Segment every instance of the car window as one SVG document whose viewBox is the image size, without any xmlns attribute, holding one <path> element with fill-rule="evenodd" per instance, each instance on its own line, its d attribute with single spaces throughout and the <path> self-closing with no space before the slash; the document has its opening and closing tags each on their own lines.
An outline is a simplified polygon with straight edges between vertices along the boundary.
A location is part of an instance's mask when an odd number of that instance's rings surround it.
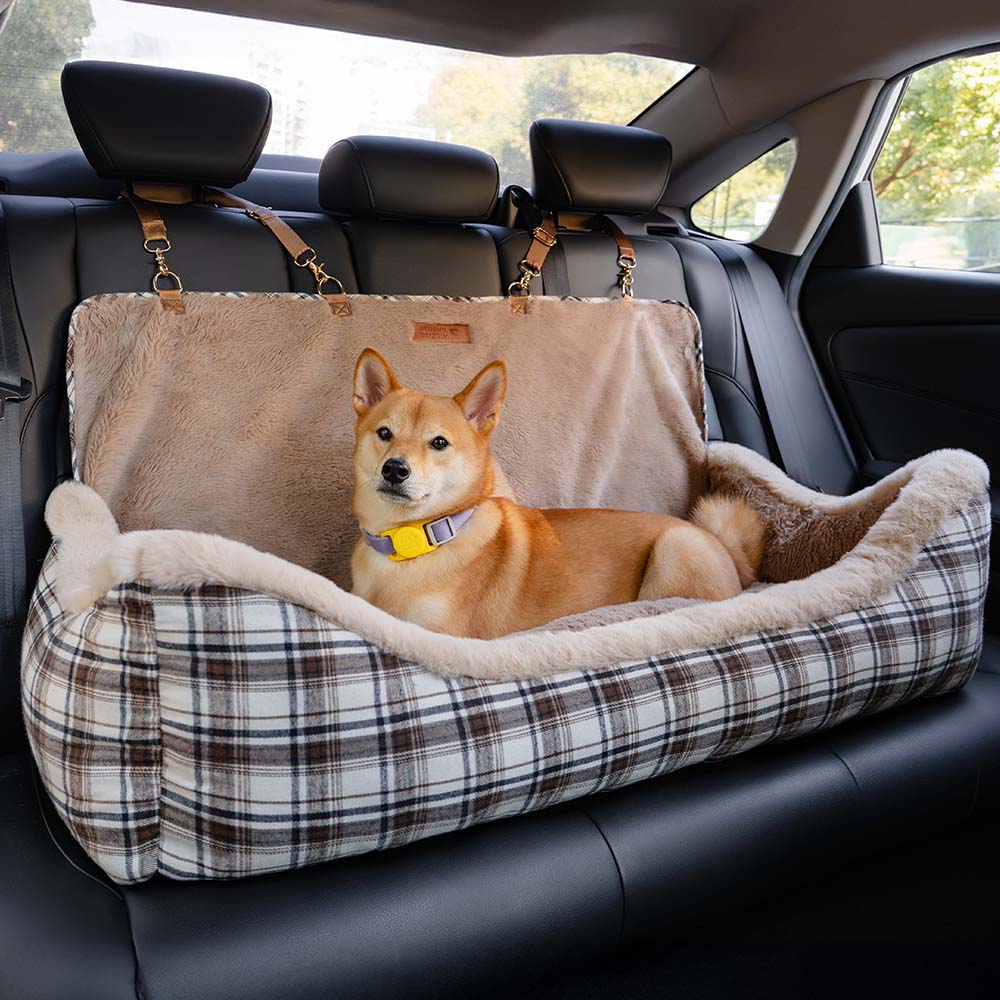
<svg viewBox="0 0 1000 1000">
<path fill-rule="evenodd" d="M 624 124 L 632 119 L 692 67 L 685 64 L 627 54 L 512 58 L 465 53 L 439 47 L 266 21 L 111 0 L 18 0 L 0 37 L 0 149 L 7 151 L 45 151 L 77 145 L 62 105 L 58 76 L 65 62 L 77 58 L 106 59 L 219 73 L 256 81 L 271 90 L 275 107 L 266 152 L 321 157 L 335 140 L 351 134 L 381 134 L 441 140 L 477 146 L 497 157 L 504 182 L 529 184 L 528 131 L 531 121 L 540 117 L 575 118 Z"/>
<path fill-rule="evenodd" d="M 751 241 L 764 230 L 773 215 L 781 196 L 795 159 L 795 142 L 788 140 L 774 148 L 734 174 L 695 203 L 691 209 L 691 217 L 694 224 L 703 231 L 737 241 Z"/>
<path fill-rule="evenodd" d="M 1000 272 L 1000 52 L 943 61 L 914 72 L 872 174 L 885 262 L 896 265 Z"/>
</svg>

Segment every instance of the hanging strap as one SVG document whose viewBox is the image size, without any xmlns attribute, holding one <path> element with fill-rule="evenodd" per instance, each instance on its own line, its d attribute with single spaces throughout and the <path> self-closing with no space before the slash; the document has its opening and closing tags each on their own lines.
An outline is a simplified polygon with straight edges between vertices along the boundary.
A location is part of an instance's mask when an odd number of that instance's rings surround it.
<svg viewBox="0 0 1000 1000">
<path fill-rule="evenodd" d="M 21 331 L 15 303 L 6 230 L 6 221 L 0 208 L 0 678 L 3 697 L 9 694 L 11 677 L 16 678 L 20 642 L 26 606 L 26 571 L 21 489 L 20 404 L 30 399 L 33 387 L 30 381 L 21 377 L 19 346 Z"/>
<path fill-rule="evenodd" d="M 234 194 L 213 188 L 206 188 L 204 200 L 221 206 L 241 209 L 251 218 L 263 224 L 279 241 L 297 266 L 308 266 L 309 259 L 316 261 L 316 251 L 303 241 L 295 231 L 270 208 L 257 205 Z M 337 281 L 331 276 L 327 276 L 326 281 Z"/>
<path fill-rule="evenodd" d="M 131 203 L 139 218 L 143 234 L 143 249 L 154 256 L 157 270 L 152 279 L 152 287 L 157 292 L 164 310 L 177 314 L 183 314 L 185 310 L 182 297 L 183 289 L 181 280 L 177 274 L 168 267 L 165 255 L 172 249 L 163 218 L 153 204 L 125 188 L 122 195 Z"/>
<path fill-rule="evenodd" d="M 516 186 L 512 190 L 515 203 L 525 222 L 532 227 L 532 238 L 527 251 L 518 266 L 521 277 L 508 286 L 512 310 L 516 313 L 526 312 L 526 303 L 522 300 L 529 297 L 531 281 L 540 275 L 544 264 L 548 260 L 549 270 L 543 280 L 544 294 L 565 296 L 570 293 L 564 250 L 557 237 L 557 223 L 554 217 L 543 212 L 525 189 Z M 608 216 L 587 217 L 589 225 L 579 225 L 580 229 L 599 229 L 614 237 L 618 251 L 619 283 L 624 298 L 631 298 L 633 294 L 633 272 L 636 266 L 636 256 L 633 244 L 624 232 Z"/>
<path fill-rule="evenodd" d="M 802 484 L 811 484 L 814 480 L 809 471 L 808 451 L 800 432 L 800 417 L 793 405 L 786 376 L 782 369 L 782 355 L 772 338 L 773 332 L 767 321 L 744 255 L 752 253 L 743 246 L 721 241 L 701 241 L 711 249 L 720 260 L 730 281 L 747 346 L 768 415 L 783 467 L 788 475 Z"/>
<path fill-rule="evenodd" d="M 622 290 L 623 297 L 630 299 L 633 295 L 633 272 L 637 265 L 635 249 L 631 241 L 616 223 L 607 216 L 601 215 L 595 217 L 598 227 L 613 237 L 616 243 L 618 251 L 619 282 Z"/>
<path fill-rule="evenodd" d="M 310 246 L 283 220 L 273 210 L 219 189 L 206 188 L 196 192 L 193 188 L 168 185 L 136 184 L 123 190 L 123 195 L 133 206 L 139 218 L 144 237 L 144 248 L 155 256 L 158 271 L 153 280 L 153 286 L 166 310 L 177 313 L 184 313 L 182 280 L 167 265 L 164 256 L 171 248 L 163 218 L 153 203 L 186 204 L 197 202 L 241 209 L 246 214 L 266 227 L 280 242 L 296 266 L 310 269 L 316 281 L 316 292 L 325 298 L 336 316 L 351 316 L 351 307 L 343 285 L 338 278 L 327 273 L 315 250 Z M 337 286 L 338 292 L 324 292 L 324 286 L 331 282 Z"/>
</svg>

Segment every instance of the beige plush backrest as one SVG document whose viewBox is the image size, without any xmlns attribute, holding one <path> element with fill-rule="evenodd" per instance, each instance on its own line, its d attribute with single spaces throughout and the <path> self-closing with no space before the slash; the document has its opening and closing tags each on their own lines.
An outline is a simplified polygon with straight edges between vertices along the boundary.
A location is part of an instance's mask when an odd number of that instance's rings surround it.
<svg viewBox="0 0 1000 1000">
<path fill-rule="evenodd" d="M 514 315 L 508 299 L 351 296 L 351 316 L 337 316 L 320 297 L 292 294 L 185 293 L 185 314 L 165 312 L 154 295 L 114 294 L 87 299 L 73 314 L 69 355 L 72 429 L 77 475 L 105 498 L 122 529 L 175 528 L 212 532 L 250 544 L 349 585 L 349 555 L 358 534 L 351 510 L 354 415 L 351 402 L 354 364 L 361 349 L 372 345 L 384 354 L 402 383 L 420 391 L 453 395 L 485 364 L 500 356 L 508 365 L 509 385 L 503 418 L 493 437 L 493 448 L 519 500 L 539 507 L 597 506 L 656 511 L 684 516 L 704 487 L 705 447 L 703 379 L 697 319 L 684 304 L 645 301 L 530 298 L 524 315 Z M 414 339 L 414 324 L 461 324 L 469 344 Z"/>
</svg>

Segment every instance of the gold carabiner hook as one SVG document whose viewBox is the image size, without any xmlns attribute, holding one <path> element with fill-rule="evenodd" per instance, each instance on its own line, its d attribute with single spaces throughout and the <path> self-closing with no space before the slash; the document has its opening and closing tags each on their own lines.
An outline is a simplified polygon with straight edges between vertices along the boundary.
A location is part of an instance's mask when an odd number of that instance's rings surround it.
<svg viewBox="0 0 1000 1000">
<path fill-rule="evenodd" d="M 624 255 L 620 255 L 617 262 L 620 269 L 619 278 L 623 298 L 633 298 L 633 272 L 636 266 L 636 259 L 628 257 Z"/>
</svg>

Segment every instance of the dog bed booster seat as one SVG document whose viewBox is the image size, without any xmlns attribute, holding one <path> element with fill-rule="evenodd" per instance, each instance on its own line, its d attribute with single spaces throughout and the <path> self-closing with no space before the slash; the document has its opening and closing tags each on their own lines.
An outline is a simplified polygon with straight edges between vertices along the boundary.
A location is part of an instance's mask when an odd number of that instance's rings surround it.
<svg viewBox="0 0 1000 1000">
<path fill-rule="evenodd" d="M 57 487 L 46 510 L 54 541 L 33 596 L 24 642 L 23 701 L 32 750 L 55 808 L 89 855 L 117 882 L 248 876 L 379 849 L 542 807 L 806 733 L 962 685 L 975 668 L 981 645 L 990 521 L 984 463 L 964 452 L 936 452 L 850 497 L 824 496 L 797 485 L 761 456 L 732 444 L 707 446 L 698 322 L 686 306 L 629 298 L 630 246 L 621 236 L 622 299 L 589 301 L 526 295 L 556 230 L 539 226 L 511 298 L 459 299 L 326 294 L 330 279 L 312 252 L 272 213 L 244 203 L 318 279 L 318 295 L 184 293 L 165 262 L 166 232 L 153 203 L 129 191 L 157 263 L 155 293 L 101 295 L 81 303 L 73 314 L 67 358 L 75 481 Z M 511 392 L 493 445 L 512 492 L 530 505 L 616 506 L 684 515 L 707 488 L 742 495 L 757 509 L 768 530 L 761 584 L 723 603 L 664 600 L 597 610 L 534 630 L 487 641 L 438 634 L 393 618 L 344 590 L 357 527 L 350 510 L 353 362 L 364 346 L 376 346 L 420 390 L 454 392 L 484 363 L 499 355 L 509 363 Z"/>
</svg>

